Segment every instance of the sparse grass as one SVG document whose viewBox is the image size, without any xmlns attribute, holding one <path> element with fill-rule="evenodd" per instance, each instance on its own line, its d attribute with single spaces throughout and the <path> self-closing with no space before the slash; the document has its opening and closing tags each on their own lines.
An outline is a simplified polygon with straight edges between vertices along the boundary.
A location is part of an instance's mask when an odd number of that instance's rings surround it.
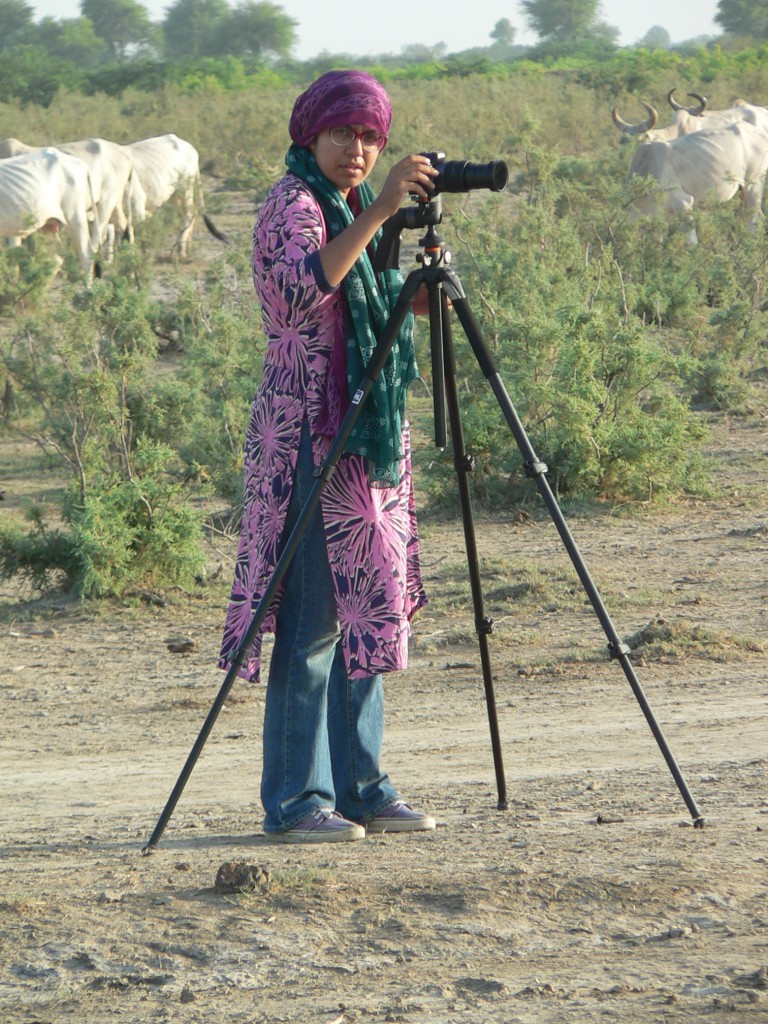
<svg viewBox="0 0 768 1024">
<path fill-rule="evenodd" d="M 717 630 L 683 619 L 673 621 L 657 618 L 650 621 L 643 627 L 624 640 L 634 653 L 646 660 L 700 656 L 717 661 L 743 657 L 748 653 L 765 654 L 766 645 L 752 637 L 735 635 L 721 630 Z"/>
<path fill-rule="evenodd" d="M 333 871 L 329 868 L 324 868 L 311 865 L 306 866 L 297 864 L 275 868 L 270 875 L 269 891 L 272 896 L 291 895 L 303 895 L 316 893 L 318 889 L 324 888 L 333 882 Z"/>
<path fill-rule="evenodd" d="M 598 664 L 610 658 L 606 639 L 591 629 L 585 632 L 576 621 L 567 635 L 567 651 L 563 651 L 561 643 L 553 650 L 551 633 L 547 632 L 547 618 L 542 619 L 539 627 L 521 626 L 511 616 L 495 619 L 490 641 L 492 663 L 495 654 L 514 659 L 519 657 L 518 672 L 525 677 L 545 673 L 561 674 L 576 665 Z M 743 659 L 752 655 L 765 655 L 766 643 L 751 636 L 741 636 L 708 628 L 682 619 L 672 623 L 654 619 L 624 641 L 631 647 L 630 658 L 637 663 L 697 658 L 717 662 Z M 477 637 L 474 632 L 449 629 L 424 632 L 423 625 L 416 635 L 414 647 L 420 653 L 436 652 L 450 648 L 477 648 Z"/>
<path fill-rule="evenodd" d="M 0 900 L 0 917 L 7 915 L 18 915 L 26 918 L 35 916 L 49 908 L 51 902 L 42 896 L 9 892 Z"/>
</svg>

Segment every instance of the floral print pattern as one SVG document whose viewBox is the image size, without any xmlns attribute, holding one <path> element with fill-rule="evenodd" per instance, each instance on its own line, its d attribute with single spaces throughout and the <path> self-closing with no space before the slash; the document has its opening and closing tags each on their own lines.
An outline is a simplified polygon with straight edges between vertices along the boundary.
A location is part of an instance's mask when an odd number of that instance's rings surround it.
<svg viewBox="0 0 768 1024">
<path fill-rule="evenodd" d="M 326 459 L 347 406 L 332 356 L 337 340 L 344 337 L 342 294 L 325 283 L 316 253 L 326 240 L 326 229 L 318 203 L 305 183 L 289 173 L 273 188 L 263 204 L 254 231 L 253 275 L 268 343 L 262 379 L 254 399 L 244 447 L 244 510 L 232 592 L 227 612 L 219 665 L 227 670 L 240 647 L 275 571 L 290 497 L 303 419 L 308 420 L 316 466 Z M 405 423 L 400 484 L 395 487 L 369 487 L 364 456 L 343 454 L 322 492 L 321 505 L 348 674 L 351 678 L 406 668 L 411 615 L 426 602 L 421 576 L 411 465 L 409 428 Z M 274 630 L 280 589 L 238 670 L 244 678 L 258 682 L 262 634 Z"/>
</svg>

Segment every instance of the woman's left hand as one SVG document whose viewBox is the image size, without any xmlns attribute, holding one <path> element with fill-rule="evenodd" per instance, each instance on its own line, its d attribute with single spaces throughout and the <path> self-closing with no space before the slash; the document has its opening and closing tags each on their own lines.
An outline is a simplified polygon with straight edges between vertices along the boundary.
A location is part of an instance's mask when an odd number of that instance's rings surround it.
<svg viewBox="0 0 768 1024">
<path fill-rule="evenodd" d="M 411 304 L 414 314 L 419 315 L 427 315 L 429 312 L 429 300 L 427 287 L 425 283 L 422 283 L 413 299 Z M 452 307 L 451 301 L 448 297 L 447 301 L 448 307 Z"/>
<path fill-rule="evenodd" d="M 417 315 L 425 315 L 429 313 L 428 293 L 426 284 L 422 283 L 419 288 L 411 303 L 412 307 L 413 313 Z"/>
</svg>

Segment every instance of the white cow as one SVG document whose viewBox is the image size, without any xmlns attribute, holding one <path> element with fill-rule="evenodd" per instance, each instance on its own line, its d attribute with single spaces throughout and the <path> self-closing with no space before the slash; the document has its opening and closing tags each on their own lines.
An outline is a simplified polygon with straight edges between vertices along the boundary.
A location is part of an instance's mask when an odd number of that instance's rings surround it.
<svg viewBox="0 0 768 1024">
<path fill-rule="evenodd" d="M 87 164 L 90 170 L 91 182 L 101 228 L 106 259 L 113 257 L 115 233 L 120 237 L 132 235 L 131 209 L 126 207 L 124 196 L 131 186 L 134 175 L 133 163 L 130 155 L 122 145 L 100 138 L 89 138 L 79 141 L 57 143 L 56 148 L 79 158 Z"/>
<path fill-rule="evenodd" d="M 685 107 L 674 101 L 674 90 L 670 90 L 667 96 L 668 101 L 675 111 L 670 124 L 663 128 L 656 128 L 659 118 L 658 113 L 654 107 L 643 101 L 643 105 L 649 114 L 646 120 L 636 124 L 628 123 L 621 118 L 615 105 L 612 111 L 612 120 L 625 136 L 641 136 L 644 142 L 664 142 L 702 130 L 718 128 L 739 121 L 747 121 L 768 131 L 768 108 L 752 104 L 739 100 L 731 107 L 718 110 L 707 110 L 707 99 L 696 93 L 688 94 L 699 100 L 697 107 Z"/>
<path fill-rule="evenodd" d="M 34 151 L 39 147 L 30 146 L 13 137 L 0 140 L 0 159 L 5 159 L 9 157 L 15 156 Z"/>
<path fill-rule="evenodd" d="M 181 257 L 186 259 L 193 230 L 198 205 L 202 210 L 203 204 L 198 153 L 194 146 L 174 134 L 170 133 L 130 143 L 125 147 L 131 155 L 135 172 L 140 188 L 133 188 L 128 198 L 132 206 L 133 220 L 137 224 L 154 213 L 172 198 L 176 200 L 181 208 L 182 220 L 177 246 Z M 203 214 L 208 229 L 222 240 L 226 239 Z"/>
<path fill-rule="evenodd" d="M 115 231 L 121 237 L 132 234 L 131 211 L 123 201 L 133 176 L 133 167 L 130 155 L 122 145 L 99 138 L 90 138 L 71 142 L 57 143 L 55 148 L 83 160 L 89 168 L 92 192 L 102 231 L 102 242 L 107 260 L 113 257 Z M 35 151 L 39 147 L 30 146 L 14 138 L 0 140 L 0 159 Z"/>
<path fill-rule="evenodd" d="M 9 239 L 20 240 L 39 230 L 57 230 L 61 224 L 66 225 L 78 255 L 81 267 L 88 277 L 92 275 L 94 258 L 100 244 L 100 223 L 93 203 L 88 166 L 79 159 L 50 147 L 0 161 L 0 236 Z"/>
<path fill-rule="evenodd" d="M 765 178 L 768 167 L 768 132 L 744 120 L 723 127 L 684 135 L 667 142 L 650 142 L 640 145 L 634 152 L 628 174 L 628 178 L 643 177 L 653 179 L 659 187 L 632 202 L 633 215 L 652 215 L 657 212 L 660 204 L 671 215 L 691 212 L 695 203 L 706 200 L 725 202 L 741 191 L 753 227 L 763 218 L 762 203 Z M 686 239 L 691 246 L 698 243 L 692 221 Z"/>
</svg>

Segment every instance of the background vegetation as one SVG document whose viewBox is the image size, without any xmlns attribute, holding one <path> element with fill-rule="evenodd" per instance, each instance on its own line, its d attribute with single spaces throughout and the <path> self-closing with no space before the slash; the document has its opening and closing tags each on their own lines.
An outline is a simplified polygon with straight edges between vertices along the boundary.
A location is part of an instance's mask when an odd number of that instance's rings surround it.
<svg viewBox="0 0 768 1024">
<path fill-rule="evenodd" d="M 715 487 L 713 469 L 701 457 L 707 411 L 748 409 L 753 385 L 766 372 L 766 231 L 749 232 L 735 204 L 696 212 L 700 246 L 689 250 L 674 225 L 659 221 L 633 222 L 625 212 L 633 191 L 624 181 L 631 148 L 620 143 L 609 113 L 615 103 L 628 120 L 640 119 L 643 99 L 664 110 L 668 90 L 704 92 L 713 108 L 743 96 L 758 104 L 768 96 L 768 49 L 740 46 L 735 35 L 699 47 L 617 50 L 610 33 L 588 21 L 573 38 L 555 25 L 535 52 L 521 51 L 500 22 L 487 53 L 379 61 L 369 67 L 388 84 L 395 111 L 395 131 L 373 186 L 390 163 L 409 151 L 441 149 L 452 159 L 506 159 L 511 173 L 507 192 L 445 195 L 443 234 L 506 387 L 562 501 L 661 501 Z M 96 4 L 88 21 L 101 49 L 91 66 L 81 60 L 78 78 L 54 68 L 46 89 L 20 87 L 18 71 L 42 37 L 6 34 L 0 134 L 42 145 L 93 134 L 122 142 L 174 130 L 200 150 L 209 212 L 224 211 L 235 198 L 248 212 L 232 246 L 215 248 L 215 258 L 179 263 L 169 251 L 167 222 L 159 214 L 90 288 L 85 288 L 70 254 L 54 284 L 51 247 L 42 240 L 0 252 L 0 388 L 3 438 L 34 440 L 42 460 L 35 467 L 56 485 L 26 510 L 26 523 L 9 516 L 0 529 L 0 575 L 24 574 L 36 587 L 66 586 L 83 595 L 127 593 L 137 588 L 189 585 L 203 572 L 202 538 L 206 529 L 237 528 L 242 440 L 264 347 L 250 279 L 249 238 L 253 213 L 271 183 L 282 173 L 288 115 L 299 87 L 326 67 L 353 62 L 328 55 L 307 66 L 291 62 L 280 35 L 245 54 L 221 56 L 204 31 L 182 45 L 173 21 L 189 0 L 169 7 L 162 41 L 149 23 L 145 39 L 105 39 Z M 455 331 L 468 446 L 475 456 L 474 499 L 488 508 L 509 508 L 527 500 L 531 489 L 515 445 L 457 325 Z M 434 450 L 429 354 L 422 327 L 419 346 L 423 382 L 412 389 L 420 491 L 424 505 L 452 508 L 456 497 L 452 455 Z M 217 11 L 222 32 L 230 9 L 199 0 L 200 10 Z M 403 238 L 403 271 L 408 269 L 417 238 Z M 15 4 L 3 0 L 0 21 Z"/>
</svg>

